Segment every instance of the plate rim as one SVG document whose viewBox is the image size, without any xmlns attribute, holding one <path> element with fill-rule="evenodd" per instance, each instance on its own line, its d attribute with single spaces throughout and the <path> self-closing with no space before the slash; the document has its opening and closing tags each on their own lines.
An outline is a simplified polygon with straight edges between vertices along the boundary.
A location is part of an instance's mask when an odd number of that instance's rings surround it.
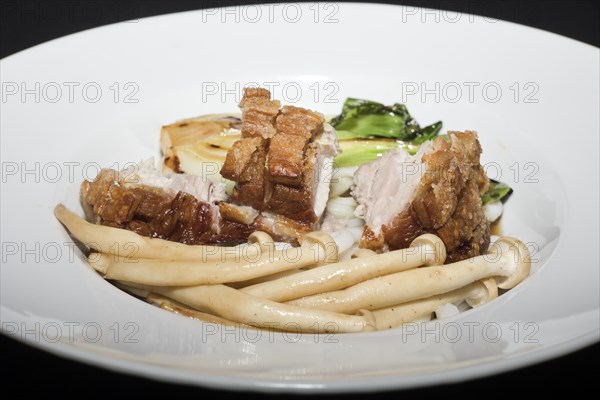
<svg viewBox="0 0 600 400">
<path fill-rule="evenodd" d="M 431 382 L 433 377 L 436 384 L 460 382 L 504 372 L 517 368 L 527 366 L 558 357 L 591 345 L 600 341 L 600 330 L 596 329 L 574 339 L 514 355 L 455 369 L 422 373 L 423 379 L 414 379 L 415 375 L 388 376 L 373 378 L 356 378 L 351 381 L 337 380 L 318 382 L 313 386 L 309 383 L 302 384 L 287 382 L 283 384 L 267 383 L 268 380 L 257 382 L 256 378 L 224 377 L 205 373 L 198 373 L 203 379 L 188 379 L 177 377 L 177 373 L 160 376 L 160 372 L 169 371 L 170 367 L 161 367 L 156 365 L 123 359 L 119 359 L 91 350 L 84 349 L 61 343 L 60 346 L 43 342 L 33 342 L 16 338 L 20 342 L 55 355 L 66 357 L 72 360 L 103 368 L 172 383 L 189 383 L 206 387 L 233 390 L 250 390 L 262 392 L 319 392 L 340 393 L 352 391 L 361 391 L 403 389 L 423 386 Z M 73 33 L 47 41 L 2 58 L 0 63 L 4 63 L 23 54 L 75 35 L 84 35 L 91 31 L 102 29 L 111 29 L 121 21 Z M 572 45 L 584 45 L 598 51 L 598 47 L 548 31 L 508 21 L 497 20 L 502 23 L 541 32 L 572 41 Z M 406 6 L 377 3 L 357 3 L 339 2 L 346 6 L 387 7 L 394 8 Z M 139 19 L 160 18 L 168 18 L 185 13 L 199 13 L 199 9 L 146 17 Z M 145 371 L 137 366 L 144 366 L 153 371 Z M 396 381 L 388 383 L 382 381 L 396 379 Z M 480 19 L 485 17 L 477 15 L 475 17 Z M 181 368 L 174 371 L 186 371 Z M 252 381 L 245 384 L 246 379 Z M 6 309 L 1 304 L 0 309 Z"/>
<path fill-rule="evenodd" d="M 379 377 L 352 377 L 348 380 L 336 379 L 319 381 L 299 379 L 292 381 L 258 378 L 251 376 L 227 376 L 196 371 L 115 357 L 84 347 L 79 347 L 62 343 L 47 343 L 43 341 L 35 341 L 14 339 L 21 343 L 57 356 L 94 367 L 171 384 L 189 384 L 200 387 L 238 392 L 247 391 L 266 393 L 323 394 L 401 390 L 420 388 L 429 384 L 440 385 L 464 382 L 508 372 L 516 369 L 530 366 L 566 355 L 593 345 L 600 341 L 600 330 L 596 329 L 571 340 L 541 347 L 515 355 L 496 357 L 485 361 L 450 369 L 401 375 L 387 375 Z"/>
</svg>

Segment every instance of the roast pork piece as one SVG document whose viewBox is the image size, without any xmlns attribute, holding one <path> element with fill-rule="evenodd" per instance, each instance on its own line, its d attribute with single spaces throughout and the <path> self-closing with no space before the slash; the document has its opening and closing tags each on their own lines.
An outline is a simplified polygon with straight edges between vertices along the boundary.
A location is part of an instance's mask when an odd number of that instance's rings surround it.
<svg viewBox="0 0 600 400">
<path fill-rule="evenodd" d="M 94 180 L 84 181 L 81 187 L 81 200 L 88 219 L 94 223 L 131 230 L 144 236 L 160 238 L 190 244 L 237 244 L 245 241 L 252 231 L 257 230 L 251 224 L 257 216 L 256 212 L 246 207 L 238 207 L 224 203 L 225 196 L 224 185 L 196 176 L 170 173 L 164 174 L 154 168 L 153 159 L 122 170 L 103 169 Z"/>
<path fill-rule="evenodd" d="M 271 94 L 267 89 L 251 88 L 245 90 L 240 106 L 242 113 L 242 126 L 241 139 L 234 144 L 228 153 L 221 171 L 222 176 L 236 182 L 231 198 L 232 202 L 238 205 L 249 206 L 261 213 L 261 220 L 267 229 L 283 239 L 287 236 L 297 236 L 316 228 L 324 211 L 329 192 L 329 180 L 332 174 L 333 160 L 338 151 L 337 137 L 334 129 L 326 123 L 323 116 L 319 113 L 298 107 L 288 106 L 280 107 L 280 102 L 270 99 Z"/>
<path fill-rule="evenodd" d="M 475 132 L 449 132 L 447 138 L 439 137 L 434 141 L 423 144 L 416 155 L 412 156 L 401 148 L 384 154 L 381 158 L 360 167 L 355 174 L 354 196 L 359 205 L 356 211 L 357 216 L 364 218 L 366 223 L 359 247 L 380 251 L 407 248 L 416 237 L 424 233 L 433 233 L 439 236 L 446 246 L 448 254 L 447 262 L 453 262 L 486 253 L 490 242 L 490 226 L 484 215 L 481 196 L 487 189 L 488 180 L 480 163 L 481 148 Z"/>
</svg>

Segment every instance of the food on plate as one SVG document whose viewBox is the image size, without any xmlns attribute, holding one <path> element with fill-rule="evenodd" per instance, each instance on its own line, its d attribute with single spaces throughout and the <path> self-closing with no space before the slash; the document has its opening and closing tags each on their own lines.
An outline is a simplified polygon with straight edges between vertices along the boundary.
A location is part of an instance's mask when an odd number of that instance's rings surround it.
<svg viewBox="0 0 600 400">
<path fill-rule="evenodd" d="M 314 229 L 318 224 L 324 211 L 329 192 L 329 182 L 333 165 L 333 159 L 338 151 L 335 133 L 321 114 L 300 107 L 288 106 L 280 107 L 280 103 L 270 99 L 270 92 L 264 89 L 257 88 L 246 90 L 240 105 L 243 120 L 240 139 L 229 150 L 221 171 L 222 176 L 236 183 L 231 196 L 231 201 L 239 205 L 252 207 L 266 217 L 273 216 L 281 216 L 292 222 L 298 230 L 308 232 Z"/>
<path fill-rule="evenodd" d="M 198 176 L 169 173 L 164 175 L 154 168 L 151 161 L 120 171 L 104 168 L 93 181 L 84 181 L 80 189 L 81 200 L 88 219 L 98 224 L 130 230 L 144 236 L 164 239 L 191 244 L 237 244 L 244 241 L 253 230 L 252 225 L 244 223 L 244 219 L 252 219 L 252 212 L 242 208 L 236 213 L 230 211 L 231 206 L 223 206 L 225 212 L 221 212 L 220 202 L 225 199 L 224 185 L 210 181 Z M 226 218 L 233 215 L 231 219 Z"/>
<path fill-rule="evenodd" d="M 240 106 L 243 112 L 242 135 L 228 151 L 220 172 L 222 176 L 236 182 L 230 197 L 226 202 L 225 184 L 206 177 L 172 172 L 161 173 L 148 161 L 122 171 L 104 170 L 92 181 L 85 181 L 81 188 L 81 198 L 89 218 L 97 223 L 131 230 L 142 235 L 193 244 L 237 244 L 246 240 L 249 234 L 255 231 L 267 231 L 279 240 L 297 243 L 301 236 L 317 227 L 323 214 L 328 197 L 333 160 L 338 151 L 335 133 L 320 114 L 298 107 L 287 106 L 280 108 L 279 102 L 270 100 L 270 93 L 264 89 L 246 90 Z M 199 119 L 178 125 L 179 129 L 194 125 L 183 134 L 169 134 L 175 128 L 163 128 L 161 139 L 164 148 L 172 148 L 165 156 L 165 165 L 178 166 L 180 162 L 172 163 L 183 150 L 173 153 L 173 149 L 187 145 L 191 146 L 189 137 L 203 138 L 202 132 L 222 132 L 223 127 L 232 126 L 230 117 L 216 120 Z"/>
<path fill-rule="evenodd" d="M 310 234 L 307 244 L 300 247 L 298 255 L 305 260 L 299 264 L 283 255 L 282 251 L 271 254 L 272 239 L 262 232 L 251 239 L 259 249 L 257 265 L 239 265 L 240 261 L 219 261 L 214 268 L 211 263 L 180 261 L 139 258 L 135 253 L 126 258 L 117 255 L 117 263 L 123 261 L 121 270 L 113 273 L 115 254 L 107 257 L 101 253 L 91 253 L 88 257 L 89 264 L 107 279 L 111 279 L 119 286 L 142 298 L 165 297 L 179 304 L 177 310 L 189 316 L 200 317 L 202 313 L 208 313 L 216 317 L 254 327 L 305 332 L 357 332 L 394 327 L 413 319 L 406 315 L 411 310 L 420 317 L 444 300 L 452 301 L 465 300 L 472 306 L 478 306 L 495 297 L 481 292 L 480 285 L 472 285 L 480 280 L 491 293 L 495 285 L 504 289 L 512 288 L 528 276 L 530 266 L 528 250 L 522 242 L 512 238 L 500 238 L 492 248 L 490 256 L 481 256 L 444 266 L 445 249 L 442 242 L 433 235 L 418 238 L 410 248 L 385 254 L 363 251 L 354 263 L 338 262 L 330 258 L 307 259 L 305 251 L 317 247 L 321 254 L 326 254 L 331 239 L 323 232 Z M 275 278 L 269 290 L 258 293 L 251 288 L 236 288 L 223 284 L 252 276 L 269 276 L 274 272 L 296 267 L 311 264 L 315 279 L 307 284 L 306 273 L 301 270 L 291 276 L 292 282 Z M 71 232 L 79 240 L 84 239 L 78 233 L 96 237 L 77 226 L 83 224 L 87 230 L 121 230 L 97 225 L 89 225 L 60 205 L 55 208 L 56 217 L 66 225 L 74 228 Z M 288 289 L 287 302 L 270 300 L 269 291 L 276 293 Z M 201 254 L 212 250 L 212 246 L 180 245 L 188 247 Z M 170 242 L 160 239 L 154 239 L 157 246 L 162 242 L 168 247 Z M 139 236 L 135 242 L 143 242 L 144 238 Z M 252 272 L 244 276 L 244 268 Z M 318 286 L 324 293 L 315 293 Z M 323 280 L 327 275 L 332 281 Z M 219 271 L 219 265 L 225 270 Z"/>
<path fill-rule="evenodd" d="M 396 103 L 390 107 L 373 101 L 353 98 L 348 98 L 343 105 L 342 113 L 331 120 L 331 125 L 336 129 L 340 142 L 342 153 L 336 160 L 336 164 L 340 167 L 357 166 L 380 157 L 384 152 L 397 148 L 404 148 L 412 154 L 418 149 L 419 145 L 436 137 L 442 128 L 441 121 L 422 128 L 409 112 L 405 105 Z"/>
<path fill-rule="evenodd" d="M 220 259 L 206 260 L 200 266 L 197 260 L 178 260 L 148 259 L 132 261 L 133 257 L 125 257 L 112 254 L 95 254 L 87 260 L 92 267 L 107 279 L 159 286 L 184 286 L 239 282 L 314 265 L 320 265 L 337 260 L 337 255 L 335 251 L 335 243 L 330 236 L 319 232 L 312 232 L 304 236 L 302 245 L 298 248 L 288 248 L 277 250 L 268 247 L 273 245 L 272 238 L 263 232 L 256 232 L 249 236 L 249 243 L 266 247 L 266 251 L 252 252 L 253 256 L 248 256 L 244 248 L 240 256 L 225 263 Z"/>
<path fill-rule="evenodd" d="M 353 254 L 353 259 L 303 271 L 277 279 L 246 286 L 241 289 L 245 292 L 260 297 L 278 301 L 286 301 L 312 295 L 346 288 L 365 281 L 381 276 L 403 271 L 422 266 L 437 265 L 443 264 L 446 258 L 445 247 L 438 237 L 426 234 L 415 239 L 407 249 L 397 250 L 378 255 L 370 250 L 359 250 Z"/>
<path fill-rule="evenodd" d="M 333 198 L 345 193 L 352 185 L 355 168 L 363 164 L 375 160 L 391 150 L 402 148 L 412 155 L 416 153 L 422 144 L 437 138 L 442 126 L 441 120 L 422 128 L 410 114 L 405 105 L 397 103 L 391 106 L 363 99 L 348 98 L 343 106 L 342 113 L 330 120 L 330 124 L 335 130 L 339 144 L 339 151 L 335 158 L 330 190 Z M 240 115 L 228 114 L 218 114 L 186 119 L 163 127 L 161 133 L 161 149 L 163 153 L 163 167 L 170 171 L 202 176 L 220 182 L 225 182 L 229 190 L 234 182 L 223 179 L 219 172 L 225 160 L 227 152 L 240 137 L 242 124 Z M 502 215 L 503 204 L 513 191 L 507 184 L 490 179 L 489 189 L 482 196 L 486 218 L 492 223 Z"/>
<path fill-rule="evenodd" d="M 423 144 L 436 139 L 442 127 L 441 121 L 432 124 L 422 128 L 410 114 L 405 105 L 397 103 L 391 106 L 367 100 L 350 98 L 344 104 L 342 113 L 331 120 L 332 126 L 336 129 L 342 151 L 335 159 L 335 164 L 340 168 L 340 172 L 345 172 L 348 168 L 360 166 L 367 162 L 378 159 L 388 152 L 395 149 L 403 149 L 411 155 L 415 155 Z M 512 189 L 506 184 L 490 179 L 488 189 L 482 195 L 485 216 L 491 224 L 502 215 L 503 204 L 512 193 Z M 351 186 L 347 181 L 342 189 L 347 189 Z M 447 138 L 446 134 L 438 136 Z"/>
<path fill-rule="evenodd" d="M 256 246 L 252 247 L 196 246 L 190 246 L 176 242 L 141 236 L 129 230 L 91 223 L 81 218 L 60 204 L 55 207 L 54 213 L 57 218 L 75 238 L 92 250 L 98 253 L 103 253 L 130 258 L 134 256 L 148 259 L 209 261 L 221 260 L 225 262 L 234 259 L 238 259 L 243 256 L 248 257 L 253 257 L 259 254 Z"/>
<path fill-rule="evenodd" d="M 440 318 L 441 310 L 446 308 L 457 309 L 453 304 L 464 302 L 470 306 L 475 307 L 488 302 L 494 299 L 498 296 L 498 287 L 494 278 L 487 278 L 472 283 L 455 290 L 445 293 L 421 299 L 410 301 L 402 304 L 376 310 L 370 312 L 375 321 L 375 326 L 377 330 L 386 329 L 390 329 L 418 319 L 428 318 L 433 312 Z"/>
<path fill-rule="evenodd" d="M 58 204 L 54 214 L 76 240 L 88 248 L 87 261 L 94 270 L 120 288 L 159 307 L 195 319 L 241 327 L 319 333 L 367 331 L 392 328 L 408 322 L 455 314 L 461 309 L 478 306 L 498 297 L 498 289 L 511 289 L 529 275 L 530 266 L 528 248 L 516 238 L 501 237 L 490 246 L 490 223 L 503 213 L 502 203 L 513 192 L 507 185 L 488 179 L 480 162 L 481 147 L 475 131 L 451 132 L 440 136 L 441 121 L 422 128 L 401 103 L 389 106 L 366 100 L 348 98 L 340 115 L 329 121 L 319 112 L 279 103 L 265 88 L 248 88 L 240 101 L 241 116 L 222 114 L 186 119 L 161 128 L 162 167 L 156 167 L 152 158 L 118 171 L 104 168 L 95 179 L 81 183 L 80 198 L 86 220 Z"/>
<path fill-rule="evenodd" d="M 496 241 L 492 248 L 490 257 L 480 256 L 442 266 L 429 266 L 380 276 L 342 290 L 307 296 L 285 303 L 308 308 L 331 311 L 349 314 L 355 313 L 361 310 L 375 310 L 393 306 L 417 299 L 421 299 L 459 289 L 476 281 L 490 277 L 496 277 L 496 283 L 500 289 L 510 289 L 523 280 L 530 273 L 530 264 L 527 258 L 529 252 L 522 242 L 504 236 Z"/>
<path fill-rule="evenodd" d="M 488 189 L 488 179 L 480 163 L 481 148 L 475 132 L 462 132 L 449 132 L 447 139 L 441 137 L 423 144 L 413 157 L 405 149 L 397 149 L 386 153 L 375 161 L 361 165 L 355 174 L 354 196 L 358 202 L 357 215 L 366 220 L 360 246 L 374 250 L 406 248 L 410 242 L 423 233 L 435 233 L 443 240 L 447 250 L 449 263 L 483 254 L 490 245 L 490 225 L 485 216 L 481 197 Z"/>
<path fill-rule="evenodd" d="M 162 127 L 160 135 L 160 143 L 165 169 L 177 173 L 183 173 L 205 177 L 216 182 L 221 182 L 220 170 L 228 149 L 239 139 L 242 120 L 237 116 L 225 114 L 209 115 L 182 120 Z"/>
</svg>

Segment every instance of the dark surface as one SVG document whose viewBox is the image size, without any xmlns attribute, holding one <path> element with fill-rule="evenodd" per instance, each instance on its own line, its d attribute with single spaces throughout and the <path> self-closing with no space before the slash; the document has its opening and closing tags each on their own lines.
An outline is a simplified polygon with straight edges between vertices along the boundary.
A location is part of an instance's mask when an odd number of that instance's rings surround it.
<svg viewBox="0 0 600 400">
<path fill-rule="evenodd" d="M 122 1 L 90 2 L 68 1 L 62 2 L 2 1 L 0 12 L 0 56 L 4 57 L 37 44 L 75 32 L 110 23 L 149 16 L 220 5 L 253 3 L 240 1 L 233 2 L 215 1 L 200 2 L 188 1 Z M 5 394 L 11 388 L 24 389 L 27 395 L 37 391 L 46 395 L 113 396 L 123 389 L 137 397 L 165 393 L 170 397 L 187 395 L 200 396 L 218 395 L 222 392 L 187 386 L 178 386 L 111 372 L 65 359 L 37 350 L 0 334 L 0 350 L 4 373 L 2 381 Z M 481 2 L 471 1 L 446 1 L 400 2 L 409 5 L 453 10 L 512 21 L 558 33 L 599 47 L 599 7 L 594 1 L 504 1 Z M 373 397 L 428 396 L 478 396 L 499 391 L 506 396 L 517 393 L 516 387 L 538 392 L 543 387 L 562 388 L 568 385 L 580 386 L 583 382 L 595 382 L 595 365 L 598 359 L 600 345 L 596 345 L 554 360 L 515 371 L 459 384 L 435 386 L 422 389 L 374 394 Z M 359 395 L 333 396 L 343 398 L 365 396 Z M 249 393 L 245 398 L 263 396 Z M 28 382 L 27 386 L 21 386 L 21 382 Z"/>
<path fill-rule="evenodd" d="M 136 1 L 130 0 L 118 1 L 114 0 L 100 1 L 8 1 L 2 0 L 0 26 L 0 58 L 4 57 L 43 42 L 76 32 L 107 24 L 150 16 L 189 10 L 221 6 L 260 3 L 256 1 L 232 0 L 180 1 Z M 450 1 L 378 1 L 382 3 L 399 4 L 456 11 L 510 21 L 543 29 L 566 36 L 597 46 L 600 42 L 598 23 L 600 11 L 595 1 L 578 1 L 574 0 L 548 1 L 509 0 L 499 1 L 454 0 Z M 271 1 L 264 1 L 261 3 L 278 3 Z"/>
</svg>

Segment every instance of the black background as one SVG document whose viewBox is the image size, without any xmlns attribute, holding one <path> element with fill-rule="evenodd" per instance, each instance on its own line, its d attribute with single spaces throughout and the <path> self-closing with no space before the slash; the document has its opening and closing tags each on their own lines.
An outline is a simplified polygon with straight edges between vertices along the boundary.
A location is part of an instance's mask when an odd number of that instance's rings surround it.
<svg viewBox="0 0 600 400">
<path fill-rule="evenodd" d="M 5 396 L 11 387 L 22 395 L 37 392 L 44 395 L 111 396 L 130 393 L 136 397 L 163 394 L 170 397 L 191 395 L 196 396 L 222 395 L 222 392 L 189 386 L 178 386 L 112 372 L 61 358 L 30 347 L 0 334 L 0 350 L 3 374 L 2 381 Z M 85 14 L 80 11 L 88 7 L 80 1 L 2 1 L 0 12 L 0 54 L 2 58 L 37 44 L 75 32 L 106 24 L 149 16 L 208 7 L 256 3 L 251 1 L 93 1 L 93 8 L 100 11 L 94 14 Z M 557 359 L 511 372 L 459 384 L 435 386 L 412 390 L 369 394 L 369 397 L 434 396 L 446 397 L 463 396 L 478 397 L 493 393 L 508 396 L 526 391 L 540 396 L 542 388 L 581 388 L 582 383 L 595 383 L 600 345 L 596 344 L 588 348 Z M 600 11 L 595 1 L 497 1 L 483 2 L 471 1 L 397 1 L 401 4 L 443 9 L 481 15 L 511 21 L 557 33 L 596 46 L 600 45 L 599 19 Z M 54 19 L 43 15 L 56 7 L 69 11 Z M 363 394 L 349 394 L 332 397 L 348 398 L 366 396 Z M 259 394 L 245 394 L 244 398 L 271 397 Z M 22 387 L 22 381 L 30 383 Z"/>
</svg>

